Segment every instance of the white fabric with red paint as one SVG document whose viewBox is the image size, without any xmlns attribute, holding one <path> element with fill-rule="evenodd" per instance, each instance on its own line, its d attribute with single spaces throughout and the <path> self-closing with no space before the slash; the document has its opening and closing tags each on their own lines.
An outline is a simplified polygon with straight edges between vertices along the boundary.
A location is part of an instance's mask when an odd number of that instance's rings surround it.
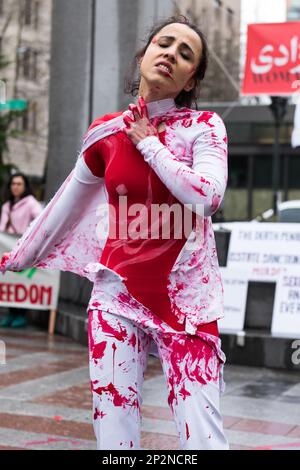
<svg viewBox="0 0 300 470">
<path fill-rule="evenodd" d="M 168 290 L 172 310 L 180 322 L 185 324 L 186 333 L 194 334 L 199 325 L 223 318 L 223 288 L 217 256 L 211 216 L 218 208 L 223 198 L 227 180 L 227 140 L 225 127 L 220 117 L 215 113 L 191 110 L 187 108 L 176 108 L 174 100 L 169 98 L 147 104 L 150 120 L 160 115 L 166 126 L 165 146 L 155 137 L 148 137 L 138 144 L 141 153 L 173 194 L 183 203 L 204 206 L 204 217 L 198 215 L 196 226 L 177 258 L 169 275 Z M 33 266 L 74 272 L 95 282 L 89 308 L 99 308 L 116 313 L 122 311 L 123 316 L 129 318 L 132 305 L 143 315 L 150 312 L 130 294 L 122 281 L 122 277 L 99 262 L 108 233 L 109 218 L 105 178 L 94 177 L 81 156 L 91 144 L 125 128 L 123 115 L 132 115 L 130 111 L 125 111 L 122 115 L 98 126 L 90 131 L 85 139 L 75 167 L 52 199 L 18 242 L 9 259 L 2 259 L 1 271 L 11 270 L 16 271 Z"/>
<path fill-rule="evenodd" d="M 229 446 L 223 430 L 223 424 L 219 409 L 221 372 L 223 365 L 220 361 L 213 343 L 194 336 L 168 331 L 158 323 L 145 325 L 101 310 L 89 310 L 89 353 L 91 386 L 93 397 L 93 424 L 99 450 L 132 449 L 140 449 L 142 390 L 144 375 L 152 340 L 156 344 L 165 376 L 168 395 L 168 403 L 173 415 L 181 448 L 187 450 L 227 450 Z"/>
</svg>

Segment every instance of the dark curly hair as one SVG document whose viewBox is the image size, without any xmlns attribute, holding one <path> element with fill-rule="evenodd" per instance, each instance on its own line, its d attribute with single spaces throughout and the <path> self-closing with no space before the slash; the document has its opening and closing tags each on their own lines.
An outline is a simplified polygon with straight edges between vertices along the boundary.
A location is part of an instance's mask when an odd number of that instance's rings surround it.
<svg viewBox="0 0 300 470">
<path fill-rule="evenodd" d="M 177 23 L 186 25 L 196 32 L 200 38 L 202 43 L 202 55 L 194 76 L 196 79 L 195 87 L 189 91 L 182 90 L 175 99 L 175 103 L 180 107 L 186 107 L 191 108 L 193 104 L 197 110 L 197 101 L 199 97 L 201 81 L 204 79 L 208 63 L 208 47 L 206 39 L 204 35 L 197 25 L 191 22 L 189 19 L 182 15 L 173 16 L 163 20 L 153 25 L 148 35 L 146 45 L 136 52 L 129 71 L 125 77 L 124 92 L 135 97 L 138 93 L 140 82 L 140 76 L 136 77 L 136 72 L 139 60 L 145 53 L 153 38 L 161 29 L 170 24 Z"/>
</svg>

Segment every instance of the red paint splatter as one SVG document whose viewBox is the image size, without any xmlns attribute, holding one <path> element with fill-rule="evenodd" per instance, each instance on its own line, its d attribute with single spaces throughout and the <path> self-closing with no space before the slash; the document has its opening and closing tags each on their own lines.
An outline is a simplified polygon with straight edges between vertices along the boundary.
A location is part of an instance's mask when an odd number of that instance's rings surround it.
<svg viewBox="0 0 300 470">
<path fill-rule="evenodd" d="M 98 301 L 94 301 L 92 305 L 94 305 L 92 306 L 97 308 L 102 306 L 101 305 Z"/>
<path fill-rule="evenodd" d="M 105 415 L 106 417 L 106 415 L 103 411 L 99 411 L 98 408 L 95 408 L 94 419 L 95 421 L 99 416 L 101 420 Z"/>
<path fill-rule="evenodd" d="M 222 197 L 218 195 L 214 195 L 212 200 L 211 207 L 211 211 L 215 213 L 218 208 L 220 204 L 221 198 Z"/>
<path fill-rule="evenodd" d="M 218 380 L 218 370 L 212 371 L 210 367 L 210 361 L 214 353 L 213 349 L 197 336 L 189 335 L 185 338 L 173 340 L 170 338 L 162 338 L 168 350 L 167 360 L 169 364 L 169 371 L 168 384 L 169 390 L 168 403 L 172 408 L 174 400 L 177 404 L 177 393 L 184 397 L 189 396 L 189 391 L 186 391 L 185 382 L 196 382 L 201 384 L 205 384 L 210 380 Z M 180 386 L 180 391 L 177 390 Z"/>
<path fill-rule="evenodd" d="M 188 396 L 191 396 L 191 393 L 188 391 L 183 387 L 182 387 L 180 391 L 179 392 L 179 393 L 183 398 L 184 401 Z"/>
<path fill-rule="evenodd" d="M 206 192 L 205 194 L 202 188 L 199 188 L 193 185 L 190 186 L 192 186 L 192 190 L 193 189 L 197 192 L 201 194 L 201 196 L 202 196 L 206 197 Z"/>
<path fill-rule="evenodd" d="M 3 255 L 3 258 L 2 256 L 0 267 L 3 268 L 4 268 L 8 260 L 10 259 L 11 253 L 6 253 L 8 254 Z"/>
<path fill-rule="evenodd" d="M 116 344 L 114 343 L 112 344 L 113 354 L 113 381 L 114 383 L 114 379 L 115 365 L 115 355 L 116 351 L 117 347 L 116 349 Z"/>
<path fill-rule="evenodd" d="M 107 393 L 111 395 L 113 399 L 113 404 L 116 406 L 121 406 L 125 407 L 125 405 L 129 404 L 129 399 L 119 393 L 115 387 L 111 382 L 108 386 L 104 387 L 100 387 L 94 390 L 94 392 L 100 395 L 104 394 L 102 393 Z"/>
<path fill-rule="evenodd" d="M 107 342 L 105 341 L 99 343 L 94 346 L 93 351 L 92 357 L 95 359 L 100 359 L 103 357 L 105 349 L 106 349 Z"/>
<path fill-rule="evenodd" d="M 129 340 L 129 345 L 131 345 L 134 349 L 136 345 L 136 336 L 134 332 Z"/>
<path fill-rule="evenodd" d="M 193 120 L 191 119 L 184 119 L 182 122 L 183 127 L 187 128 L 191 127 L 192 123 L 193 125 Z"/>
<path fill-rule="evenodd" d="M 130 448 L 134 447 L 133 446 L 133 441 L 130 441 Z"/>
<path fill-rule="evenodd" d="M 205 184 L 210 185 L 210 181 L 209 181 L 202 177 L 200 177 L 200 182 Z"/>
<path fill-rule="evenodd" d="M 183 289 L 184 288 L 184 284 L 182 283 L 176 283 L 176 285 L 175 289 L 179 291 Z"/>
<path fill-rule="evenodd" d="M 127 337 L 128 337 L 127 333 L 126 328 L 122 327 L 120 323 L 118 324 L 120 331 L 117 330 L 110 325 L 109 326 L 108 322 L 103 319 L 102 312 L 98 310 L 98 316 L 101 326 L 103 332 L 113 337 L 117 340 L 123 342 L 124 342 Z"/>
<path fill-rule="evenodd" d="M 212 119 L 214 113 L 212 112 L 207 112 L 203 111 L 200 115 L 197 120 L 197 123 L 204 122 L 209 126 L 209 127 L 214 128 L 214 125 L 210 123 L 210 119 Z"/>
<path fill-rule="evenodd" d="M 92 333 L 92 322 L 90 321 L 88 321 L 88 337 L 89 347 L 90 351 L 93 351 L 94 347 L 94 341 Z"/>
<path fill-rule="evenodd" d="M 188 423 L 186 423 L 186 439 L 188 440 L 190 438 L 189 427 L 188 428 Z"/>
</svg>

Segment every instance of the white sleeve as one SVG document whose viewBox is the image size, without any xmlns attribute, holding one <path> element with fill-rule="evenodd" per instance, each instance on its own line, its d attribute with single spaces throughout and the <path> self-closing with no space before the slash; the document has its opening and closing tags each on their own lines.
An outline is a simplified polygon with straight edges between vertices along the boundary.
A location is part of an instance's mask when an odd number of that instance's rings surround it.
<svg viewBox="0 0 300 470">
<path fill-rule="evenodd" d="M 0 272 L 5 272 L 6 270 L 17 271 L 30 267 L 36 266 L 50 254 L 61 241 L 65 239 L 68 235 L 80 221 L 84 210 L 88 208 L 95 192 L 95 187 L 104 184 L 104 178 L 95 176 L 92 173 L 81 156 L 77 161 L 75 167 L 65 180 L 51 200 L 38 216 L 33 220 L 12 251 L 10 259 L 4 264 L 0 266 Z"/>
<path fill-rule="evenodd" d="M 181 203 L 192 205 L 192 210 L 198 214 L 207 217 L 215 213 L 220 205 L 225 193 L 228 175 L 227 162 L 227 135 L 225 126 L 221 118 L 215 112 L 208 125 L 199 124 L 199 130 L 194 139 L 192 147 L 193 155 L 193 163 L 191 168 L 180 161 L 180 159 L 173 155 L 166 146 L 161 143 L 158 137 L 154 136 L 147 137 L 138 143 L 136 147 L 142 154 L 145 160 L 151 167 L 170 191 Z"/>
</svg>

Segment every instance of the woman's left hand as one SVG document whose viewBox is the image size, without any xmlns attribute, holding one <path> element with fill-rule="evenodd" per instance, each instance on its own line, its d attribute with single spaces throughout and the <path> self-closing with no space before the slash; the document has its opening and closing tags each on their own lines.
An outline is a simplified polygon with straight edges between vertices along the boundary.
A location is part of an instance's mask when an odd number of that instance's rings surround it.
<svg viewBox="0 0 300 470">
<path fill-rule="evenodd" d="M 124 116 L 123 120 L 126 126 L 124 129 L 124 131 L 136 146 L 140 141 L 149 136 L 158 136 L 157 128 L 150 122 L 148 115 L 146 104 L 143 98 L 139 96 L 138 101 L 138 105 L 130 104 L 128 109 L 133 113 L 134 119 L 133 121 L 129 116 Z"/>
</svg>

